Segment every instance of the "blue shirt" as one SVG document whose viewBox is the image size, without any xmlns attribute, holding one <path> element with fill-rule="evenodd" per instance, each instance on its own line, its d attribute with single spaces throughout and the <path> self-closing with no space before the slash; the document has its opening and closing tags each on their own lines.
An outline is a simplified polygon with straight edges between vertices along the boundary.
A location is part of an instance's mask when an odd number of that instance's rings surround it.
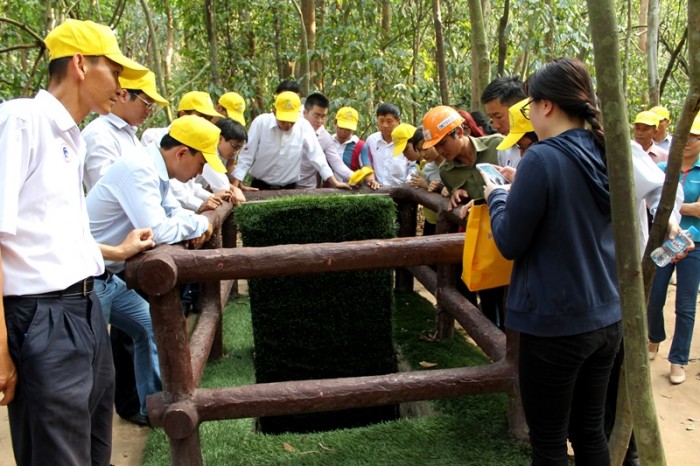
<svg viewBox="0 0 700 466">
<path fill-rule="evenodd" d="M 120 244 L 132 229 L 150 227 L 154 233 L 154 241 L 158 244 L 171 244 L 201 236 L 208 229 L 209 223 L 207 218 L 182 208 L 170 191 L 168 172 L 165 163 L 158 147 L 154 143 L 146 148 L 146 153 L 125 154 L 114 163 L 88 194 L 87 205 L 91 231 L 95 239 L 100 243 L 114 246 Z M 124 269 L 124 263 L 107 261 L 107 269 L 116 274 Z"/>
<path fill-rule="evenodd" d="M 698 159 L 692 167 L 687 171 L 680 173 L 680 182 L 683 186 L 684 198 L 684 203 L 692 203 L 697 202 L 700 197 L 700 159 Z M 694 216 L 682 215 L 680 225 L 683 230 L 687 230 L 691 225 L 700 230 L 700 218 Z M 667 162 L 662 162 L 657 165 L 665 172 L 667 167 Z"/>
</svg>

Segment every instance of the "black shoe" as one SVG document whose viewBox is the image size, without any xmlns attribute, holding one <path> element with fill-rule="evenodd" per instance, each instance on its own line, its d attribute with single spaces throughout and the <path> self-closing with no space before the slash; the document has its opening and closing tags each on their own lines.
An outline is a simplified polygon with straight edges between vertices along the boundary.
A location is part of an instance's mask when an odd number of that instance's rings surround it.
<svg viewBox="0 0 700 466">
<path fill-rule="evenodd" d="M 138 413 L 126 418 L 122 418 L 129 422 L 140 426 L 150 427 L 151 426 L 148 418 L 145 414 Z"/>
</svg>

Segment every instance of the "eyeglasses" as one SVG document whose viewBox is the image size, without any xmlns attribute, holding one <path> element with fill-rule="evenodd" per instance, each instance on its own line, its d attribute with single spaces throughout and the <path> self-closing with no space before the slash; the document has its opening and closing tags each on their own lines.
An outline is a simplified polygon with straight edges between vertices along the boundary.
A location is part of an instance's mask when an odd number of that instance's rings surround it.
<svg viewBox="0 0 700 466">
<path fill-rule="evenodd" d="M 691 143 L 695 142 L 700 141 L 700 136 L 689 136 L 687 139 L 687 143 Z"/>
<path fill-rule="evenodd" d="M 525 119 L 530 120 L 530 106 L 535 100 L 536 99 L 532 98 L 526 102 L 520 109 L 520 111 L 522 115 Z"/>
<path fill-rule="evenodd" d="M 228 140 L 230 141 L 227 141 L 231 146 L 233 148 L 234 152 L 239 152 L 243 147 L 243 145 L 236 144 L 233 140 Z"/>
<path fill-rule="evenodd" d="M 324 121 L 328 118 L 328 114 L 321 114 L 317 112 L 313 111 L 309 113 L 314 119 L 319 120 L 324 120 Z"/>
<path fill-rule="evenodd" d="M 142 97 L 138 94 L 134 93 L 131 94 L 133 95 L 145 104 L 147 110 L 151 111 L 151 112 L 155 111 L 158 105 L 156 102 L 150 102 Z"/>
</svg>

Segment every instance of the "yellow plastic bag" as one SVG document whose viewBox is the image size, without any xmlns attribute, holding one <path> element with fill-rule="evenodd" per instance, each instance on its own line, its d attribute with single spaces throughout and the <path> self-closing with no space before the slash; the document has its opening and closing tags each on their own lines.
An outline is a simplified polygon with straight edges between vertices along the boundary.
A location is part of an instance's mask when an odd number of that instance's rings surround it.
<svg viewBox="0 0 700 466">
<path fill-rule="evenodd" d="M 463 255 L 463 265 L 462 280 L 471 291 L 475 291 L 509 285 L 513 261 L 505 259 L 498 250 L 492 235 L 490 217 L 487 204 L 473 206 L 470 211 L 467 222 Z"/>
</svg>

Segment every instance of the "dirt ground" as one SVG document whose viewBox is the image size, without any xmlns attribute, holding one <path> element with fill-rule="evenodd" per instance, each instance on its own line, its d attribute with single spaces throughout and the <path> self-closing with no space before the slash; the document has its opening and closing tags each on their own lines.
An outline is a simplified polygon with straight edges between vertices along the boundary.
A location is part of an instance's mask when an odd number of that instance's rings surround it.
<svg viewBox="0 0 700 466">
<path fill-rule="evenodd" d="M 686 369 L 687 381 L 680 385 L 672 385 L 669 381 L 669 365 L 667 358 L 674 327 L 674 319 L 675 286 L 670 286 L 668 299 L 665 310 L 666 329 L 669 340 L 662 343 L 658 357 L 651 364 L 651 376 L 656 406 L 666 458 L 667 466 L 679 466 L 697 464 L 697 456 L 700 447 L 700 324 L 695 326 L 690 362 Z M 115 415 L 113 435 L 113 446 L 112 463 L 116 466 L 136 466 L 141 464 L 143 449 L 149 429 L 136 426 L 120 419 Z M 11 444 L 9 434 L 6 408 L 0 406 L 0 466 L 14 466 Z M 426 297 L 432 297 L 425 291 Z"/>
</svg>

